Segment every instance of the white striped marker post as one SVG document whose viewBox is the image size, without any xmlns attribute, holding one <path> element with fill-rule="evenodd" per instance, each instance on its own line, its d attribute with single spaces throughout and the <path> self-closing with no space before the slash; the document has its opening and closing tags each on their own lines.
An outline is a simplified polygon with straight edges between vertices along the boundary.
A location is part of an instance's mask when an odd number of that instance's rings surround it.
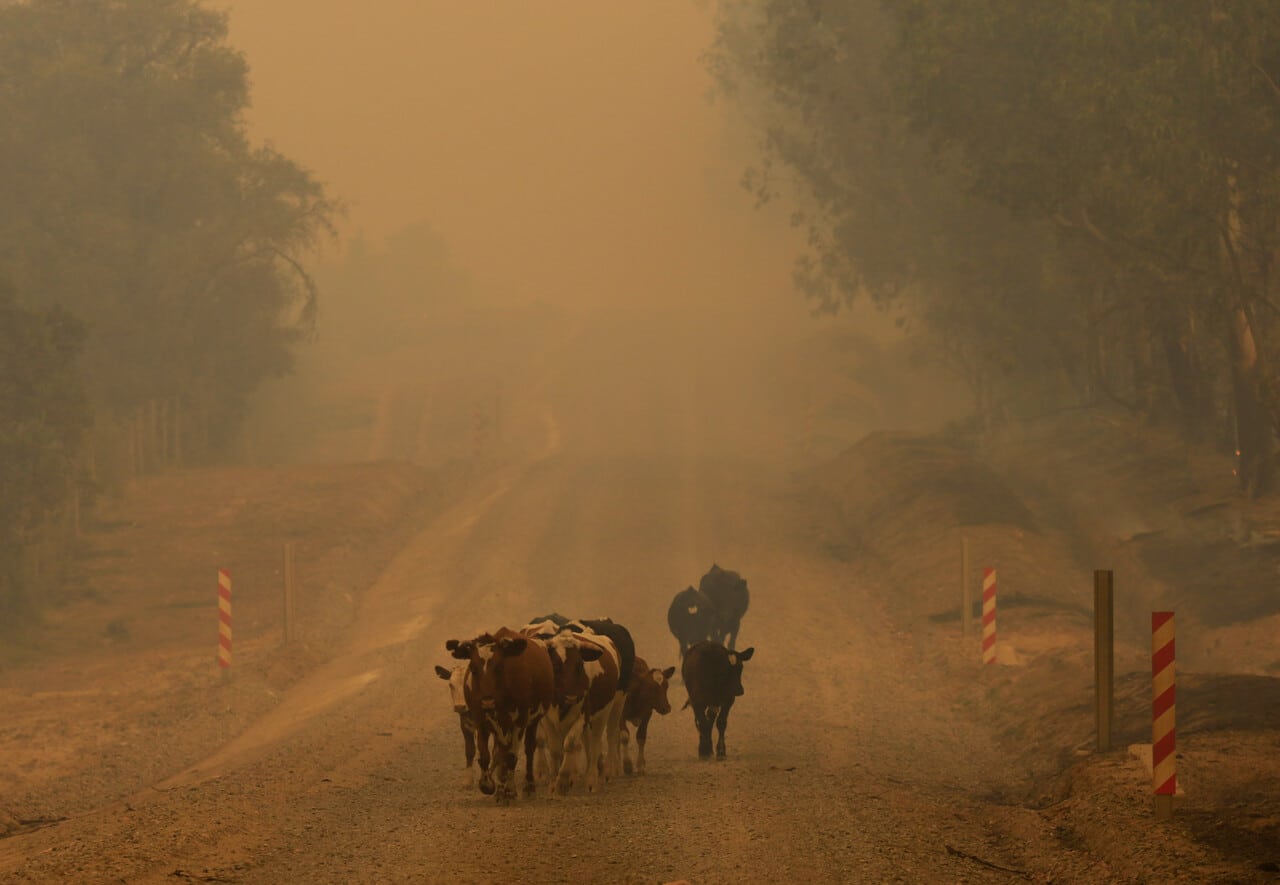
<svg viewBox="0 0 1280 885">
<path fill-rule="evenodd" d="M 982 624 L 983 628 L 982 643 L 982 659 L 984 664 L 992 664 L 996 662 L 996 569 L 984 567 Z"/>
<path fill-rule="evenodd" d="M 231 579 L 228 571 L 224 569 L 218 569 L 218 576 L 219 647 L 218 652 L 218 663 L 226 675 L 231 665 L 232 635 L 231 612 Z"/>
<path fill-rule="evenodd" d="M 1173 612 L 1152 612 L 1153 731 L 1152 758 L 1155 815 L 1159 819 L 1166 820 L 1172 818 L 1173 800 L 1177 788 L 1175 743 L 1175 702 L 1176 690 L 1175 667 L 1175 625 Z"/>
</svg>

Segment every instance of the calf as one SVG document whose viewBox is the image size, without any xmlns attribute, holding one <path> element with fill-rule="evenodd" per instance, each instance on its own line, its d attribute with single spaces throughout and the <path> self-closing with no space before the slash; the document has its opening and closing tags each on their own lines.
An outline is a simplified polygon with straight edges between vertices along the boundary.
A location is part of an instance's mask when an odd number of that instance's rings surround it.
<svg viewBox="0 0 1280 885">
<path fill-rule="evenodd" d="M 633 773 L 633 766 L 630 758 L 628 724 L 636 727 L 637 754 L 634 769 L 635 774 L 645 774 L 644 750 L 647 739 L 647 730 L 650 719 L 654 712 L 664 716 L 671 711 L 668 695 L 669 682 L 675 671 L 675 666 L 663 670 L 650 668 L 644 659 L 637 656 L 629 689 L 626 694 L 620 733 L 624 772 L 629 775 Z"/>
<path fill-rule="evenodd" d="M 461 730 L 463 737 L 466 766 L 465 773 L 467 786 L 471 786 L 474 781 L 473 764 L 476 752 L 476 727 L 471 696 L 471 683 L 468 664 L 462 662 L 451 669 L 436 665 L 435 671 L 440 678 L 448 683 L 454 710 L 459 716 Z"/>
<path fill-rule="evenodd" d="M 515 792 L 510 782 L 516 765 L 518 745 L 523 740 L 526 758 L 526 795 L 535 793 L 533 762 L 538 724 L 554 702 L 554 676 L 550 656 L 544 643 L 504 627 L 491 634 L 484 634 L 470 641 L 451 640 L 445 645 L 455 658 L 468 661 L 477 713 L 476 719 L 482 770 L 480 785 L 482 792 L 496 793 L 499 802 L 508 803 Z M 496 788 L 486 757 L 485 736 L 491 732 L 494 740 L 494 770 L 498 776 Z"/>
<path fill-rule="evenodd" d="M 725 732 L 729 712 L 736 698 L 744 694 L 741 678 L 744 663 L 752 657 L 754 649 L 749 648 L 739 652 L 732 651 L 713 641 L 695 643 L 686 653 L 682 665 L 682 674 L 688 696 L 685 707 L 692 706 L 699 735 L 698 755 L 702 759 L 710 758 L 712 751 L 712 724 L 718 729 L 718 739 L 715 749 L 717 760 L 726 757 Z"/>
<path fill-rule="evenodd" d="M 679 643 L 679 656 L 682 660 L 688 648 L 695 643 L 711 638 L 717 622 L 714 603 L 702 592 L 690 586 L 675 595 L 669 607 L 667 618 L 670 630 Z"/>
<path fill-rule="evenodd" d="M 700 580 L 699 589 L 714 605 L 715 615 L 711 638 L 726 645 L 730 650 L 734 649 L 742 618 L 748 609 L 749 597 L 747 582 L 737 572 L 723 569 L 714 563 L 711 568 Z"/>
</svg>

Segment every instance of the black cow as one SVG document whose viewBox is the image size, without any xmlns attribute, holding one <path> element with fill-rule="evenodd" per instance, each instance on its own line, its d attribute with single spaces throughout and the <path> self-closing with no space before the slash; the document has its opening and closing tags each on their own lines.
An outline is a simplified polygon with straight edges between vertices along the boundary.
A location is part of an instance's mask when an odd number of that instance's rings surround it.
<svg viewBox="0 0 1280 885">
<path fill-rule="evenodd" d="M 571 620 L 562 615 L 553 612 L 553 613 L 531 619 L 529 624 L 538 624 L 549 621 L 559 627 L 565 627 Z"/>
<path fill-rule="evenodd" d="M 726 645 L 730 650 L 734 649 L 742 618 L 748 610 L 749 596 L 747 582 L 737 572 L 723 569 L 714 563 L 710 570 L 700 579 L 699 590 L 711 600 L 715 609 L 716 617 L 711 637 Z"/>
<path fill-rule="evenodd" d="M 722 760 L 726 757 L 725 736 L 728 716 L 735 700 L 744 694 L 741 678 L 744 662 L 752 657 L 754 649 L 748 648 L 740 652 L 732 651 L 713 641 L 702 641 L 691 646 L 686 653 L 682 665 L 682 675 L 689 698 L 684 707 L 692 706 L 699 735 L 698 755 L 700 759 L 710 758 L 712 751 L 712 724 L 718 729 L 718 740 L 715 747 L 716 758 Z"/>
<path fill-rule="evenodd" d="M 717 621 L 714 603 L 702 592 L 690 586 L 675 595 L 669 607 L 667 618 L 670 631 L 679 642 L 679 657 L 683 658 L 688 648 L 695 643 L 713 638 Z"/>
</svg>

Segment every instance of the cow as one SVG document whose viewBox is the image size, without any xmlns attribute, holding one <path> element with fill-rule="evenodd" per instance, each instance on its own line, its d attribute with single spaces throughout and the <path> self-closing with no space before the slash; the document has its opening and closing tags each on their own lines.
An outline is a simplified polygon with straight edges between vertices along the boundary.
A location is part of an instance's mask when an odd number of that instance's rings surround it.
<svg viewBox="0 0 1280 885">
<path fill-rule="evenodd" d="M 459 716 L 461 730 L 463 737 L 466 766 L 465 773 L 465 782 L 468 787 L 474 784 L 474 771 L 473 767 L 476 751 L 476 727 L 471 696 L 470 669 L 468 663 L 460 663 L 450 669 L 438 665 L 434 668 L 438 677 L 448 683 L 454 710 Z"/>
<path fill-rule="evenodd" d="M 603 758 L 608 748 L 606 743 L 613 735 L 611 728 L 619 717 L 624 695 L 617 689 L 621 679 L 620 654 L 614 641 L 607 636 L 588 631 L 580 633 L 565 630 L 553 642 L 560 649 L 573 645 L 581 662 L 580 668 L 586 690 L 580 700 L 581 712 L 578 724 L 571 730 L 558 776 L 559 789 L 566 790 L 571 787 L 576 775 L 576 751 L 579 740 L 585 753 L 585 786 L 589 792 L 595 792 L 602 786 L 600 780 Z"/>
<path fill-rule="evenodd" d="M 522 629 L 522 632 L 532 626 L 551 622 L 557 629 L 566 626 L 570 620 L 564 616 L 554 612 L 549 614 L 534 618 Z"/>
<path fill-rule="evenodd" d="M 626 694 L 620 731 L 623 770 L 626 775 L 645 773 L 644 749 L 647 739 L 647 730 L 650 719 L 654 712 L 664 716 L 670 713 L 670 703 L 668 697 L 668 685 L 675 671 L 674 666 L 663 669 L 650 668 L 645 659 L 636 657 L 630 686 Z M 630 758 L 628 724 L 636 727 L 637 754 L 634 769 Z"/>
<path fill-rule="evenodd" d="M 699 590 L 709 598 L 716 611 L 711 638 L 726 645 L 730 650 L 734 649 L 742 618 L 748 610 L 749 596 L 747 582 L 737 572 L 723 569 L 713 562 L 712 568 L 700 579 Z"/>
<path fill-rule="evenodd" d="M 717 622 L 714 603 L 702 592 L 690 586 L 675 595 L 669 607 L 667 617 L 669 628 L 679 645 L 679 658 L 682 660 L 688 648 L 695 643 L 712 638 Z"/>
<path fill-rule="evenodd" d="M 519 744 L 523 741 L 526 759 L 525 794 L 532 795 L 535 791 L 533 759 L 539 722 L 554 703 L 554 676 L 550 656 L 543 641 L 525 636 L 504 627 L 466 642 L 450 639 L 445 646 L 457 659 L 468 661 L 476 710 L 477 735 L 482 773 L 480 783 L 481 792 L 495 793 L 498 802 L 508 805 L 515 791 L 510 783 L 516 766 Z M 490 733 L 493 737 L 493 765 L 490 769 L 485 738 Z"/>
<path fill-rule="evenodd" d="M 725 732 L 729 713 L 736 698 L 744 694 L 741 679 L 743 664 L 753 656 L 754 648 L 748 648 L 742 651 L 732 651 L 713 641 L 702 641 L 689 648 L 682 663 L 682 676 L 689 696 L 684 707 L 692 706 L 699 735 L 698 755 L 700 759 L 709 759 L 712 753 L 712 724 L 718 729 L 718 740 L 715 747 L 716 758 L 721 761 L 726 757 Z"/>
<path fill-rule="evenodd" d="M 622 761 L 620 739 L 621 725 L 626 692 L 628 691 L 636 657 L 634 641 L 628 629 L 608 618 L 580 619 L 567 625 L 572 630 L 575 624 L 586 628 L 588 632 L 607 637 L 612 643 L 617 652 L 619 661 L 619 676 L 617 684 L 617 702 L 611 709 L 607 727 L 607 752 L 605 756 L 605 772 L 606 778 L 619 776 L 622 772 Z"/>
</svg>

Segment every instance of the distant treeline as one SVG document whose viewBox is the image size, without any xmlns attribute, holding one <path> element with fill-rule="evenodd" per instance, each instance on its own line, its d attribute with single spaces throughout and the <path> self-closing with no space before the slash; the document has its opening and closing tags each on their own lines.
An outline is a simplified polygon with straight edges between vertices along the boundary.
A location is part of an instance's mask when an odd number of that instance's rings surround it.
<svg viewBox="0 0 1280 885">
<path fill-rule="evenodd" d="M 243 117 L 250 95 L 244 55 L 227 45 L 227 17 L 193 0 L 21 0 L 0 5 L 0 312 L 0 594 L 0 616 L 32 607 L 32 596 L 60 557 L 51 533 L 74 531 L 81 494 L 163 465 L 215 457 L 235 435 L 248 396 L 263 380 L 290 371 L 296 345 L 313 327 L 317 292 L 300 258 L 332 227 L 336 207 L 310 173 L 272 149 L 249 143 Z"/>
<path fill-rule="evenodd" d="M 995 0 L 721 0 L 718 36 L 706 58 L 724 93 L 735 98 L 759 128 L 764 158 L 747 180 L 763 201 L 784 190 L 799 198 L 810 247 L 796 271 L 808 294 L 833 311 L 856 296 L 899 305 L 948 352 L 973 389 L 979 420 L 987 423 L 1093 403 L 1119 404 L 1145 419 L 1179 425 L 1188 435 L 1237 452 L 1241 489 L 1255 495 L 1272 487 L 1274 439 L 1280 423 L 1280 302 L 1277 291 L 1280 250 L 1280 5 L 1271 0 L 1065 0 L 1045 4 Z"/>
</svg>

